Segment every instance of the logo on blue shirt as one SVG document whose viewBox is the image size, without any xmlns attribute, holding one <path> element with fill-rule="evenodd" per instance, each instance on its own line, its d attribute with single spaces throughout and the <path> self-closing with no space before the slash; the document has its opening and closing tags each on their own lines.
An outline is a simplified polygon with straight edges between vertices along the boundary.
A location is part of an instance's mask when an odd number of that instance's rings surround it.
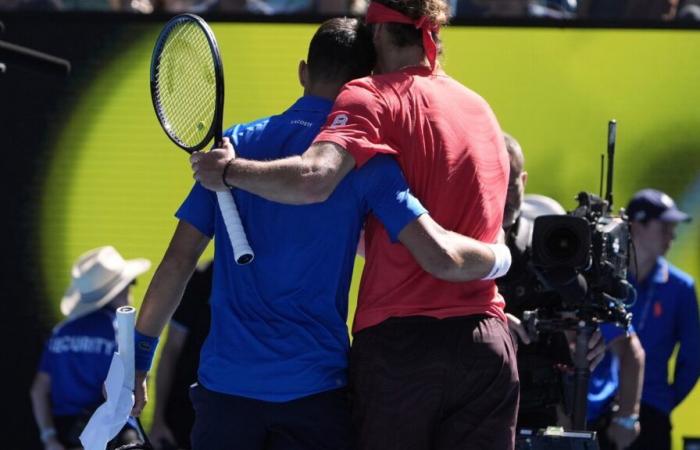
<svg viewBox="0 0 700 450">
<path fill-rule="evenodd" d="M 80 353 L 112 355 L 116 349 L 116 345 L 114 341 L 100 337 L 84 336 L 60 336 L 50 339 L 49 346 L 49 351 L 56 354 L 71 353 Z"/>
</svg>

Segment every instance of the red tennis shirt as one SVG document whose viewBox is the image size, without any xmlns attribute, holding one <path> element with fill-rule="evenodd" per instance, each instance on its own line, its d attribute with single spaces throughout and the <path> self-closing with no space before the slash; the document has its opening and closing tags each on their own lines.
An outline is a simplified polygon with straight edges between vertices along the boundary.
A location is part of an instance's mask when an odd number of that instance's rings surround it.
<svg viewBox="0 0 700 450">
<path fill-rule="evenodd" d="M 494 114 L 484 99 L 443 73 L 432 74 L 428 67 L 414 66 L 396 72 L 368 77 L 350 82 L 342 89 L 326 122 L 315 142 L 333 142 L 352 154 L 358 167 L 378 153 L 395 154 L 413 193 L 418 197 L 434 219 L 445 228 L 485 242 L 494 242 L 501 228 L 509 173 L 509 162 L 501 130 Z M 399 243 L 392 243 L 386 231 L 376 218 L 370 217 L 365 225 L 366 265 L 362 277 L 353 333 L 377 324 L 391 317 L 426 316 L 441 318 L 482 314 L 505 319 L 503 311 L 504 302 L 498 292 L 494 281 L 478 281 L 454 283 L 436 279 L 421 268 L 406 248 Z"/>
</svg>

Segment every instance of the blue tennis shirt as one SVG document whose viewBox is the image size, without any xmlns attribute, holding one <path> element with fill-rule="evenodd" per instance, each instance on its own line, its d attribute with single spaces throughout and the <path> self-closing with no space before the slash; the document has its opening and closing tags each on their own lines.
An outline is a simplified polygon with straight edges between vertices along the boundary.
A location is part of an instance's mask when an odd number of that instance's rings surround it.
<svg viewBox="0 0 700 450">
<path fill-rule="evenodd" d="M 211 329 L 202 349 L 198 374 L 199 382 L 208 389 L 222 393 L 275 402 L 282 402 L 345 386 L 349 341 L 347 328 L 348 296 L 358 237 L 366 215 L 371 212 L 381 220 L 394 240 L 403 227 L 426 211 L 411 194 L 397 163 L 390 156 L 378 156 L 360 169 L 354 170 L 343 179 L 326 202 L 301 206 L 282 205 L 241 190 L 232 191 L 249 241 L 255 252 L 255 260 L 249 265 L 239 266 L 235 262 L 214 193 L 196 183 L 176 215 L 210 237 L 215 237 L 214 277 L 211 299 Z M 232 127 L 226 132 L 240 157 L 259 160 L 282 158 L 303 153 L 309 146 L 325 121 L 332 105 L 330 100 L 305 95 L 283 114 Z"/>
<path fill-rule="evenodd" d="M 58 416 L 80 415 L 93 410 L 103 402 L 102 388 L 114 353 L 117 349 L 116 336 L 116 314 L 111 309 L 103 308 L 94 312 L 60 324 L 56 327 L 47 343 L 38 369 L 51 377 L 51 402 L 53 415 Z"/>
</svg>

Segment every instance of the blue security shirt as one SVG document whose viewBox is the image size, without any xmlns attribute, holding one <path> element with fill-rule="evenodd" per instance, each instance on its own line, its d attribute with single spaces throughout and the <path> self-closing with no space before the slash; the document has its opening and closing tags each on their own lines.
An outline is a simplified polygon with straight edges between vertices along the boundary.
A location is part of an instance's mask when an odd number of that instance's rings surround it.
<svg viewBox="0 0 700 450">
<path fill-rule="evenodd" d="M 214 193 L 196 184 L 176 214 L 178 218 L 191 224 L 204 234 L 215 239 L 214 277 L 211 299 L 211 330 L 202 349 L 198 376 L 201 384 L 213 391 L 268 401 L 281 402 L 344 386 L 347 381 L 347 356 L 349 341 L 346 323 L 350 282 L 359 234 L 366 215 L 372 211 L 383 223 L 394 240 L 403 227 L 426 211 L 410 193 L 397 163 L 390 156 L 377 156 L 361 168 L 350 172 L 339 184 L 326 202 L 296 207 L 272 202 L 242 190 L 234 190 L 233 194 L 255 258 L 251 265 L 239 266 L 235 262 Z M 317 97 L 304 96 L 283 114 L 232 127 L 226 132 L 241 157 L 260 160 L 281 158 L 300 154 L 307 149 L 324 123 L 333 102 Z"/>
<path fill-rule="evenodd" d="M 619 385 L 619 371 L 620 365 L 619 358 L 607 349 L 603 358 L 591 374 L 589 384 L 587 417 L 589 422 L 597 419 L 602 415 L 610 410 L 611 405 L 616 396 Z M 614 340 L 625 333 L 624 329 L 612 323 L 605 323 L 600 325 L 600 331 L 606 346 Z M 634 332 L 631 326 L 629 332 Z"/>
<path fill-rule="evenodd" d="M 700 320 L 698 316 L 698 306 L 694 282 L 692 278 L 660 257 L 647 279 L 640 283 L 631 276 L 630 281 L 637 290 L 637 300 L 631 309 L 633 316 L 633 324 L 646 355 L 642 402 L 668 414 L 684 399 L 693 388 L 700 374 Z M 675 366 L 675 371 L 672 384 L 668 383 L 668 364 L 676 344 L 680 344 Z"/>
<path fill-rule="evenodd" d="M 116 315 L 111 309 L 103 308 L 87 315 L 59 324 L 54 330 L 45 347 L 38 371 L 48 374 L 51 380 L 51 402 L 53 415 L 60 416 L 77 415 L 92 411 L 103 402 L 102 385 L 106 378 L 113 355 L 116 350 Z"/>
</svg>

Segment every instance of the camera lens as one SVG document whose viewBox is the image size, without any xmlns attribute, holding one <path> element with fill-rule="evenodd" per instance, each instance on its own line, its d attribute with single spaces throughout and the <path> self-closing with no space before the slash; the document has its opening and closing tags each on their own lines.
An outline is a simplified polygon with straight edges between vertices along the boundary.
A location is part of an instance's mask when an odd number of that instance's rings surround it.
<svg viewBox="0 0 700 450">
<path fill-rule="evenodd" d="M 545 242 L 546 242 L 547 252 L 552 260 L 554 260 L 560 263 L 564 263 L 577 255 L 580 249 L 580 240 L 576 234 L 572 229 L 565 227 L 559 227 L 552 230 Z"/>
<path fill-rule="evenodd" d="M 536 217 L 532 238 L 533 263 L 538 266 L 548 268 L 566 267 L 575 268 L 585 267 L 587 263 L 590 245 L 590 230 L 588 222 L 584 219 L 579 217 L 554 215 Z"/>
</svg>

